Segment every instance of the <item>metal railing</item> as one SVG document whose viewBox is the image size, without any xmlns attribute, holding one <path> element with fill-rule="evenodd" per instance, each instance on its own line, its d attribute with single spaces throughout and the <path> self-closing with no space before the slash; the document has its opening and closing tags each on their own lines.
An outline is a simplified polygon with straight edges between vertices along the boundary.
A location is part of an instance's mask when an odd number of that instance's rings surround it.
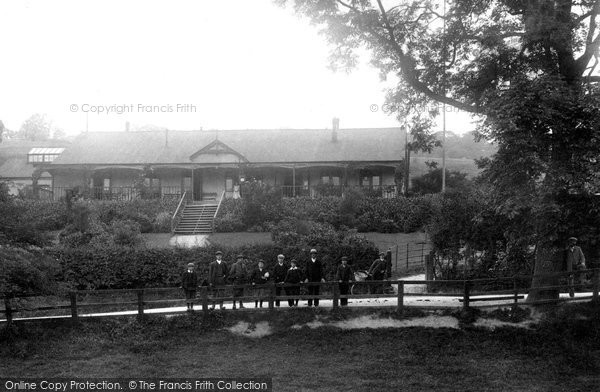
<svg viewBox="0 0 600 392">
<path fill-rule="evenodd" d="M 226 193 L 226 191 L 223 191 L 220 198 L 211 223 L 211 229 L 212 233 L 215 233 L 215 219 L 216 219 L 222 203 Z"/>
<path fill-rule="evenodd" d="M 185 206 L 187 201 L 186 197 L 188 192 L 184 192 L 174 213 L 171 219 L 171 233 L 173 233 L 176 226 L 177 225 L 180 214 L 183 210 L 182 205 L 185 209 Z"/>
<path fill-rule="evenodd" d="M 318 185 L 304 186 L 306 185 L 295 186 L 281 185 L 276 187 L 281 193 L 283 197 L 291 198 L 294 197 L 310 197 L 314 198 L 332 196 L 343 197 L 349 190 L 357 190 L 369 197 L 396 198 L 399 194 L 395 185 L 363 186 L 349 186 L 322 184 Z"/>
<path fill-rule="evenodd" d="M 97 200 L 104 200 L 127 201 L 137 199 L 150 199 L 173 198 L 179 198 L 184 192 L 180 186 L 166 187 L 153 187 L 141 188 L 129 186 L 117 187 L 108 187 L 98 186 L 100 187 L 79 188 L 78 193 L 82 195 L 86 198 Z M 42 198 L 49 200 L 58 201 L 67 196 L 68 192 L 73 191 L 74 187 L 55 187 L 51 189 L 44 189 Z"/>
</svg>

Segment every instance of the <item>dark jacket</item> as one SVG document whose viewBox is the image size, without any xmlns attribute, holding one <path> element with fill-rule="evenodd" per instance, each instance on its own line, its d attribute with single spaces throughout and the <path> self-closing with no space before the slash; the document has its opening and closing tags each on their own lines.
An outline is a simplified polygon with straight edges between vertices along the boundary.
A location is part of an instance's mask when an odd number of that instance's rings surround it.
<svg viewBox="0 0 600 392">
<path fill-rule="evenodd" d="M 232 283 L 237 284 L 245 284 L 248 277 L 248 272 L 245 264 L 240 261 L 233 264 L 229 270 L 229 277 Z"/>
<path fill-rule="evenodd" d="M 265 277 L 264 275 L 268 272 L 266 268 L 263 268 L 262 271 L 257 267 L 253 272 L 251 278 L 251 282 L 255 284 L 265 284 L 269 281 L 269 277 Z"/>
<path fill-rule="evenodd" d="M 288 268 L 284 262 L 281 266 L 277 262 L 273 268 L 273 281 L 276 283 L 280 283 L 285 281 L 286 273 L 287 275 Z"/>
<path fill-rule="evenodd" d="M 181 285 L 184 290 L 196 290 L 198 285 L 198 277 L 196 272 L 194 271 L 190 272 L 186 271 L 182 274 L 181 282 L 182 281 Z"/>
<path fill-rule="evenodd" d="M 574 246 L 572 251 L 570 248 L 565 249 L 564 254 L 564 259 L 563 263 L 564 263 L 563 269 L 569 272 L 576 270 L 585 268 L 585 257 L 580 247 L 578 246 Z"/>
<path fill-rule="evenodd" d="M 284 279 L 285 283 L 294 284 L 300 283 L 303 279 L 303 275 L 301 270 L 298 268 L 293 268 L 295 269 L 289 268 L 286 274 L 285 281 Z"/>
<path fill-rule="evenodd" d="M 306 279 L 310 282 L 320 282 L 324 277 L 323 267 L 320 260 L 318 259 L 314 262 L 310 259 L 306 263 L 305 275 Z"/>
<path fill-rule="evenodd" d="M 226 263 L 222 260 L 220 265 L 214 260 L 209 266 L 209 279 L 208 277 L 209 284 L 216 285 L 224 285 L 228 277 L 229 269 Z"/>
<path fill-rule="evenodd" d="M 375 280 L 383 280 L 385 276 L 386 268 L 386 264 L 387 264 L 385 260 L 377 259 L 376 259 L 371 266 L 368 272 L 373 278 Z"/>
<path fill-rule="evenodd" d="M 345 266 L 341 265 L 337 268 L 336 279 L 338 281 L 346 282 L 353 281 L 354 279 L 354 274 L 352 269 L 353 268 L 348 265 Z"/>
</svg>

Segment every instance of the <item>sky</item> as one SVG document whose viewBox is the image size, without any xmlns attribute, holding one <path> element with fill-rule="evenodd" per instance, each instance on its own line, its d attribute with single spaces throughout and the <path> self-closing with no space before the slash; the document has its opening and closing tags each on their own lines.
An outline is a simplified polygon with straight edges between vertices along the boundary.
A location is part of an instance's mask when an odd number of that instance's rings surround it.
<svg viewBox="0 0 600 392">
<path fill-rule="evenodd" d="M 0 75 L 0 118 L 8 129 L 18 130 L 23 122 L 34 113 L 46 114 L 53 124 L 72 136 L 83 131 L 121 131 L 129 121 L 133 127 L 151 125 L 176 130 L 225 129 L 330 128 L 333 117 L 340 117 L 340 128 L 379 127 L 399 126 L 398 119 L 383 112 L 385 90 L 391 82 L 381 82 L 377 69 L 369 66 L 367 55 L 358 68 L 349 74 L 335 73 L 328 68 L 329 48 L 325 39 L 309 21 L 294 14 L 292 10 L 278 7 L 270 0 L 196 0 L 90 1 L 3 0 L 0 4 L 0 53 L 3 59 Z M 473 129 L 469 115 L 454 110 L 448 114 L 448 130 L 458 134 Z"/>
</svg>

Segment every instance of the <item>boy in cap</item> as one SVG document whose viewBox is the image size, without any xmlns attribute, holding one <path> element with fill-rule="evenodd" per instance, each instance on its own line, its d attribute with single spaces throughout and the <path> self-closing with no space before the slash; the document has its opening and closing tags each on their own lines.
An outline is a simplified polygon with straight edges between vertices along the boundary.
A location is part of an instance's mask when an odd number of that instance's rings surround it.
<svg viewBox="0 0 600 392">
<path fill-rule="evenodd" d="M 302 274 L 301 270 L 297 268 L 297 263 L 295 259 L 292 259 L 290 263 L 291 265 L 290 269 L 286 272 L 285 283 L 289 284 L 293 284 L 295 286 L 286 287 L 286 295 L 292 297 L 288 299 L 288 303 L 289 307 L 293 307 L 298 305 L 298 299 L 291 296 L 298 296 L 300 293 L 300 289 L 299 285 L 302 280 Z"/>
<path fill-rule="evenodd" d="M 198 284 L 198 280 L 196 272 L 194 270 L 194 263 L 188 263 L 186 271 L 182 275 L 181 282 L 182 280 L 181 287 L 183 288 L 185 295 L 187 307 L 187 311 L 189 312 L 193 311 L 194 300 L 196 296 L 196 292 Z"/>
<path fill-rule="evenodd" d="M 321 261 L 317 259 L 317 249 L 311 249 L 310 254 L 310 259 L 307 263 L 306 267 L 305 280 L 306 283 L 316 283 L 325 282 L 323 268 Z M 312 285 L 308 285 L 308 294 L 310 295 L 319 296 L 320 287 L 319 285 L 314 284 Z M 319 298 L 308 298 L 308 306 L 312 306 L 314 299 L 314 305 L 315 307 L 319 306 Z"/>
<path fill-rule="evenodd" d="M 348 295 L 349 289 L 349 282 L 354 280 L 354 274 L 352 269 L 347 263 L 347 257 L 343 256 L 341 259 L 341 263 L 337 270 L 336 275 L 336 279 L 339 284 L 340 295 Z M 348 298 L 340 298 L 340 302 L 341 306 L 346 306 L 348 303 Z"/>
<path fill-rule="evenodd" d="M 270 275 L 268 271 L 264 267 L 264 260 L 259 260 L 257 268 L 253 271 L 252 278 L 252 285 L 264 285 L 268 283 Z M 267 296 L 269 290 L 264 287 L 260 287 L 255 290 L 254 295 L 259 298 L 255 301 L 255 308 L 257 308 L 260 302 L 261 309 L 263 305 L 263 298 Z"/>
<path fill-rule="evenodd" d="M 574 237 L 570 237 L 568 240 L 568 246 L 565 252 L 565 257 L 566 271 L 571 273 L 573 270 L 582 271 L 586 269 L 585 261 L 585 257 L 580 247 L 576 245 L 578 239 Z M 569 274 L 568 277 L 569 297 L 574 297 L 574 274 Z M 584 273 L 580 272 L 577 276 L 577 281 L 578 285 L 582 285 L 584 282 Z"/>
<path fill-rule="evenodd" d="M 222 259 L 223 254 L 220 250 L 215 253 L 216 261 L 211 262 L 209 266 L 209 276 L 208 280 L 210 288 L 214 289 L 214 293 L 215 297 L 223 297 L 224 293 L 223 287 L 226 283 L 228 277 L 229 269 L 226 263 Z M 222 299 L 219 303 L 221 309 L 224 308 Z M 211 309 L 215 308 L 214 302 Z"/>
<path fill-rule="evenodd" d="M 246 266 L 244 262 L 244 256 L 240 254 L 236 256 L 236 261 L 231 267 L 229 274 L 232 284 L 237 285 L 242 285 L 246 283 L 247 275 L 247 270 Z M 243 297 L 244 289 L 243 287 L 235 287 L 233 290 L 233 309 L 236 309 L 236 298 Z M 244 308 L 242 299 L 239 300 L 240 309 Z"/>
</svg>

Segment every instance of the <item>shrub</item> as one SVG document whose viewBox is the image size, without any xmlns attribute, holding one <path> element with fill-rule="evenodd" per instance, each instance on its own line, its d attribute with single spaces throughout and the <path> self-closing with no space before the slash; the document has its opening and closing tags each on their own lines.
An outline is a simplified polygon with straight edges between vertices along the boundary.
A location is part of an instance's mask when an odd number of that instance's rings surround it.
<svg viewBox="0 0 600 392">
<path fill-rule="evenodd" d="M 16 295 L 27 293 L 56 294 L 64 287 L 56 281 L 60 275 L 60 266 L 56 261 L 38 251 L 28 250 L 11 247 L 0 247 L 0 292 Z"/>
<path fill-rule="evenodd" d="M 167 233 L 171 231 L 171 220 L 172 214 L 165 211 L 158 213 L 152 225 L 152 231 L 158 233 Z"/>
<path fill-rule="evenodd" d="M 222 215 L 221 214 L 215 219 L 214 223 L 215 227 L 215 231 L 220 232 L 234 232 L 245 231 L 247 227 L 243 222 L 241 216 L 230 212 Z"/>
</svg>

